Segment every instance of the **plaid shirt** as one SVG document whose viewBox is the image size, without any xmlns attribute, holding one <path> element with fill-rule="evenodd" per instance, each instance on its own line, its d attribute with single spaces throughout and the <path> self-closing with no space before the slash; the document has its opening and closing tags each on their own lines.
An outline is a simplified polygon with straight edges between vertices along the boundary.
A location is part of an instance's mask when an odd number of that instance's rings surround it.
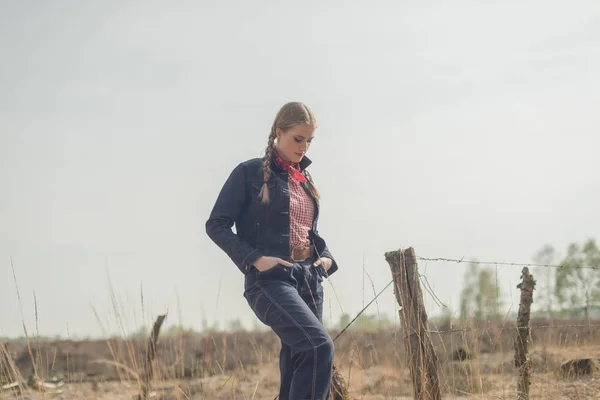
<svg viewBox="0 0 600 400">
<path fill-rule="evenodd" d="M 297 246 L 309 244 L 309 236 L 308 232 L 312 229 L 313 218 L 315 209 L 314 203 L 312 198 L 301 185 L 302 184 L 290 176 L 288 181 L 289 185 L 290 197 L 290 244 L 292 248 Z"/>
</svg>

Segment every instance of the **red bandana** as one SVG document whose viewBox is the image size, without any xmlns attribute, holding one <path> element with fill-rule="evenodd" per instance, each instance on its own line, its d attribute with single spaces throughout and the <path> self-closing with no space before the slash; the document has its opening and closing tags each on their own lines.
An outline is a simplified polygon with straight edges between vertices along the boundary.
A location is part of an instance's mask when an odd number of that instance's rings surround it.
<svg viewBox="0 0 600 400">
<path fill-rule="evenodd" d="M 288 172 L 288 174 L 298 181 L 301 182 L 307 182 L 306 177 L 300 172 L 298 164 L 288 161 L 283 160 L 277 150 L 275 146 L 273 148 L 273 155 L 277 163 L 280 167 Z"/>
</svg>

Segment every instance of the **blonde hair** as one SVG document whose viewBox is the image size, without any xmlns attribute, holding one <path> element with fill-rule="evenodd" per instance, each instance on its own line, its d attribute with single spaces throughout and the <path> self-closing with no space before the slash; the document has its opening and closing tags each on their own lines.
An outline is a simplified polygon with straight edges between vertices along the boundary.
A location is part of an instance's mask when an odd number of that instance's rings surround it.
<svg viewBox="0 0 600 400">
<path fill-rule="evenodd" d="M 316 129 L 318 125 L 313 114 L 307 106 L 300 102 L 291 102 L 284 105 L 277 114 L 273 123 L 269 137 L 263 160 L 263 176 L 264 182 L 259 195 L 260 199 L 263 204 L 269 203 L 269 191 L 267 183 L 271 175 L 271 162 L 274 143 L 275 143 L 277 128 L 284 132 L 297 125 L 303 124 L 308 125 Z M 307 185 L 310 193 L 315 199 L 319 199 L 320 196 L 309 175 L 306 171 L 302 171 L 303 175 L 307 178 Z"/>
</svg>

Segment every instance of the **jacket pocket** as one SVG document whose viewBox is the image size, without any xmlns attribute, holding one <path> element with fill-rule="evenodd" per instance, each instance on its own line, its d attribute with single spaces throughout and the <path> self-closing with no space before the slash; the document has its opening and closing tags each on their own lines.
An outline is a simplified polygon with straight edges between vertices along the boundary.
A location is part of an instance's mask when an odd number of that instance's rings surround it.
<svg viewBox="0 0 600 400">
<path fill-rule="evenodd" d="M 250 184 L 250 190 L 251 194 L 254 199 L 258 199 L 258 196 L 261 191 L 264 184 L 264 181 L 251 181 Z M 270 194 L 275 190 L 276 186 L 276 182 L 270 180 L 267 184 L 268 189 Z"/>
</svg>

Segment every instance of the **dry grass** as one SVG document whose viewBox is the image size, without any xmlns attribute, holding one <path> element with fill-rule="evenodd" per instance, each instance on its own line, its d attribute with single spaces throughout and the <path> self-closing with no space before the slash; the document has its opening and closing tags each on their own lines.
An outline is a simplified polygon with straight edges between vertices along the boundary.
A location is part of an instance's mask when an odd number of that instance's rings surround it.
<svg viewBox="0 0 600 400">
<path fill-rule="evenodd" d="M 271 332 L 240 332 L 207 336 L 183 335 L 159 339 L 153 387 L 161 398 L 184 399 L 271 399 L 277 394 L 279 341 Z M 113 339 L 109 341 L 66 341 L 2 345 L 0 349 L 0 383 L 5 384 L 19 379 L 20 374 L 29 385 L 23 392 L 0 391 L 0 399 L 23 398 L 27 395 L 37 399 L 132 399 L 140 390 L 138 372 L 142 370 L 146 347 L 146 340 Z M 445 398 L 470 398 L 511 399 L 516 397 L 516 380 L 513 351 L 513 331 L 493 326 L 480 326 L 480 330 L 438 335 L 432 337 L 440 363 L 440 376 Z M 351 396 L 357 399 L 395 399 L 412 398 L 411 380 L 406 366 L 403 337 L 401 331 L 390 329 L 373 332 L 348 331 L 336 341 L 336 363 L 348 385 Z M 583 328 L 533 330 L 530 354 L 533 367 L 532 398 L 557 399 L 587 399 L 600 398 L 600 376 L 565 379 L 560 374 L 560 365 L 566 360 L 579 357 L 600 358 L 600 332 Z M 35 388 L 35 374 L 49 382 L 54 376 L 66 383 L 62 386 L 41 391 Z M 471 355 L 467 361 L 453 361 L 453 352 L 462 347 Z M 552 325 L 570 323 L 574 321 L 533 321 L 531 325 Z"/>
</svg>

